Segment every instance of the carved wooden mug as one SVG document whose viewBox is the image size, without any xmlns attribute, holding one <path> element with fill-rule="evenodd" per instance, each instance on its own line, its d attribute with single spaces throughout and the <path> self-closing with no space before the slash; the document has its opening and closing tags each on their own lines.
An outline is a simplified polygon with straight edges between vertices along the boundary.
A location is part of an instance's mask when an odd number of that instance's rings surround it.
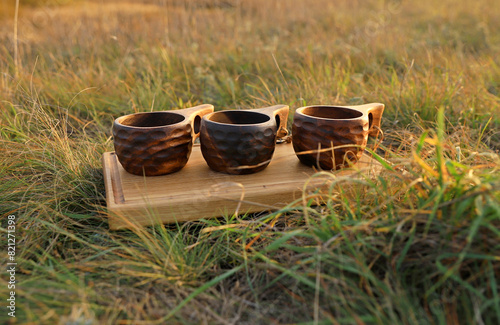
<svg viewBox="0 0 500 325">
<path fill-rule="evenodd" d="M 190 156 L 194 139 L 199 136 L 200 123 L 203 116 L 214 111 L 214 106 L 207 104 L 194 107 L 172 111 L 164 111 L 137 113 L 120 117 L 115 120 L 113 126 L 114 148 L 118 159 L 126 171 L 135 175 L 156 176 L 176 172 L 185 166 Z"/>
<path fill-rule="evenodd" d="M 338 169 L 357 162 L 361 157 L 367 143 L 368 136 L 376 137 L 379 132 L 380 124 L 385 104 L 375 103 L 356 106 L 312 106 L 302 107 L 296 110 L 292 130 L 292 141 L 295 152 L 300 161 L 306 165 L 319 167 L 326 170 Z"/>
<path fill-rule="evenodd" d="M 267 167 L 271 160 L 275 149 L 276 140 L 287 135 L 287 122 L 289 109 L 288 105 L 277 105 L 260 109 L 244 110 L 231 110 L 216 112 L 204 116 L 201 123 L 200 140 L 202 154 L 208 165 L 212 170 L 229 174 L 249 174 L 258 172 Z"/>
</svg>

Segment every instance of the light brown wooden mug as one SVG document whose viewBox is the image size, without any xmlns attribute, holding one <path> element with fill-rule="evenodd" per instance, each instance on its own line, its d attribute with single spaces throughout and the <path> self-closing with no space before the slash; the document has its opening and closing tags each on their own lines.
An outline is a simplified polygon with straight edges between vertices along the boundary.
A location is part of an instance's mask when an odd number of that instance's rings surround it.
<svg viewBox="0 0 500 325">
<path fill-rule="evenodd" d="M 173 173 L 183 168 L 188 161 L 194 140 L 199 136 L 200 123 L 203 116 L 214 111 L 213 105 L 205 104 L 194 107 L 172 111 L 164 111 L 137 113 L 120 117 L 115 120 L 113 126 L 114 148 L 119 161 L 125 170 L 136 175 L 155 176 Z"/>
<path fill-rule="evenodd" d="M 292 141 L 295 152 L 300 161 L 306 165 L 319 167 L 326 170 L 338 169 L 357 162 L 361 157 L 367 143 L 368 136 L 376 137 L 379 133 L 381 119 L 384 109 L 384 104 L 378 103 L 371 103 L 357 106 L 338 106 L 322 105 L 301 107 L 296 110 L 292 127 Z"/>
</svg>

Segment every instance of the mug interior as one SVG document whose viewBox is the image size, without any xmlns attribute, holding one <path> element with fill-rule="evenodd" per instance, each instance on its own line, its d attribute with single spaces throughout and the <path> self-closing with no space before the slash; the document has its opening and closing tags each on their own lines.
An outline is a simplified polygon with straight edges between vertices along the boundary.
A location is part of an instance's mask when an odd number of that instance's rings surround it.
<svg viewBox="0 0 500 325">
<path fill-rule="evenodd" d="M 363 115 L 360 111 L 353 109 L 343 107 L 327 106 L 310 106 L 312 107 L 307 107 L 302 110 L 301 113 L 312 117 L 328 119 L 352 119 L 361 117 Z"/>
<path fill-rule="evenodd" d="M 171 125 L 181 122 L 186 118 L 184 116 L 176 113 L 168 112 L 146 112 L 144 113 L 138 113 L 125 116 L 117 120 L 120 124 L 127 126 L 142 128 L 147 128 L 164 126 Z"/>
<path fill-rule="evenodd" d="M 206 118 L 210 121 L 222 124 L 238 124 L 243 125 L 254 124 L 258 124 L 267 122 L 271 119 L 268 115 L 260 113 L 255 112 L 243 111 L 224 111 L 220 112 L 216 112 L 211 114 Z"/>
</svg>

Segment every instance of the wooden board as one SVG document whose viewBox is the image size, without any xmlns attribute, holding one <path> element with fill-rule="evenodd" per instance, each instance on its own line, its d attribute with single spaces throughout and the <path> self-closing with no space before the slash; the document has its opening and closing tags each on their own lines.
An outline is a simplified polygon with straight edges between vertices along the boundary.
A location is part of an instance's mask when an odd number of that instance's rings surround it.
<svg viewBox="0 0 500 325">
<path fill-rule="evenodd" d="M 212 171 L 203 159 L 199 145 L 194 147 L 188 163 L 181 171 L 169 175 L 149 177 L 136 176 L 125 171 L 119 162 L 114 152 L 108 152 L 103 155 L 103 164 L 107 203 L 110 218 L 109 223 L 111 229 L 129 228 L 138 225 L 149 225 L 157 223 L 168 223 L 220 216 L 227 214 L 254 212 L 277 209 L 281 208 L 301 197 L 306 183 L 310 186 L 319 186 L 326 181 L 319 178 L 311 183 L 311 177 L 317 170 L 301 164 L 295 154 L 291 143 L 277 144 L 272 161 L 267 168 L 260 172 L 248 175 L 229 175 Z M 335 172 L 333 177 L 346 176 L 354 176 L 360 172 L 375 174 L 381 170 L 381 165 L 368 155 L 364 155 L 354 168 Z"/>
</svg>

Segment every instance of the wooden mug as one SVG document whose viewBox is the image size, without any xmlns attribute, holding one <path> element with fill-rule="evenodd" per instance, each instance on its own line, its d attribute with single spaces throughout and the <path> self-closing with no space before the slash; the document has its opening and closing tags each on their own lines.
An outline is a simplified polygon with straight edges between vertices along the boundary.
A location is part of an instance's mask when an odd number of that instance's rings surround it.
<svg viewBox="0 0 500 325">
<path fill-rule="evenodd" d="M 203 116 L 214 111 L 213 105 L 205 104 L 194 107 L 172 111 L 164 111 L 137 113 L 120 117 L 115 120 L 113 126 L 114 148 L 119 161 L 125 170 L 135 175 L 156 176 L 176 172 L 185 166 L 190 156 L 194 139 L 199 136 L 200 123 Z"/>
<path fill-rule="evenodd" d="M 204 116 L 201 123 L 200 140 L 202 154 L 208 165 L 212 170 L 229 174 L 249 174 L 258 172 L 266 168 L 270 162 L 275 149 L 276 140 L 287 135 L 287 122 L 289 109 L 288 105 L 276 105 L 264 108 L 249 110 L 231 110 L 216 112 Z"/>
<path fill-rule="evenodd" d="M 376 103 L 364 104 L 366 105 L 352 106 L 312 106 L 302 107 L 296 110 L 292 127 L 292 140 L 294 151 L 301 162 L 307 165 L 319 167 L 326 170 L 338 169 L 357 162 L 361 157 L 367 143 L 368 136 L 376 137 L 379 132 L 381 119 L 385 104 Z"/>
</svg>

